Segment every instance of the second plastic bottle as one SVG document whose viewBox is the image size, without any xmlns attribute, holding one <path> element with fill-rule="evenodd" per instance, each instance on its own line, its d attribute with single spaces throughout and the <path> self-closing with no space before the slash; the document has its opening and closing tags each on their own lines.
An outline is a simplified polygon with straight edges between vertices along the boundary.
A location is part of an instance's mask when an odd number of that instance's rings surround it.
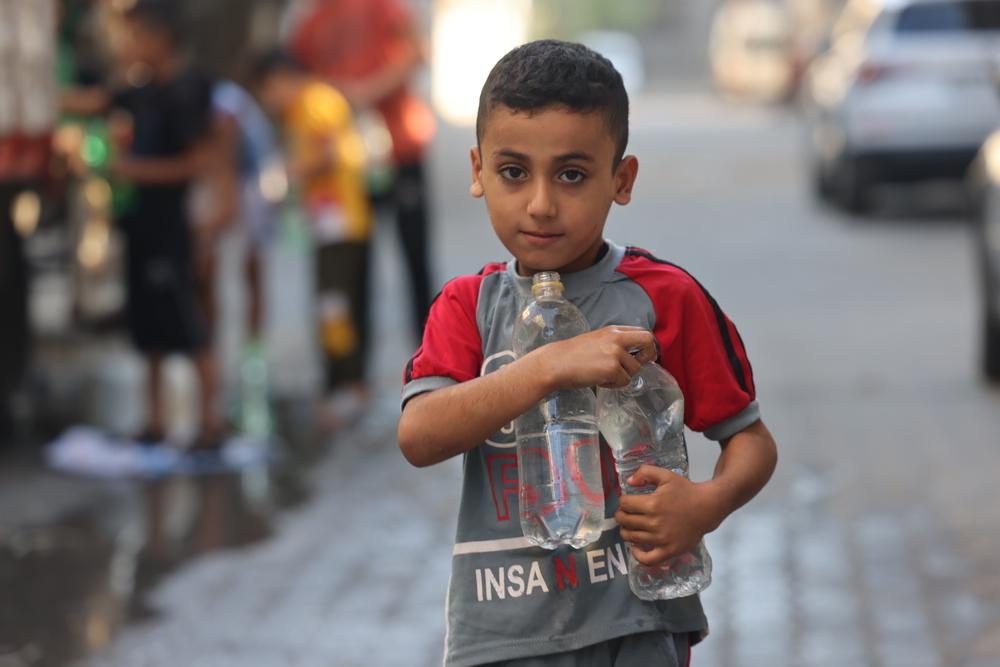
<svg viewBox="0 0 1000 667">
<path fill-rule="evenodd" d="M 686 477 L 688 472 L 688 459 L 684 436 L 684 398 L 676 379 L 656 363 L 646 362 L 626 387 L 618 389 L 597 389 L 599 426 L 615 458 L 618 475 L 623 491 L 629 494 L 645 494 L 656 490 L 653 486 L 633 487 L 626 483 L 641 464 L 648 464 L 667 469 Z M 668 599 L 692 595 L 706 588 L 711 582 L 712 562 L 702 540 L 690 552 L 677 556 L 658 566 L 648 566 L 638 563 L 629 549 L 629 583 L 634 593 L 643 600 Z"/>
<path fill-rule="evenodd" d="M 520 520 L 524 536 L 533 544 L 550 549 L 567 544 L 579 549 L 600 537 L 604 513 L 604 497 L 600 465 L 599 436 L 596 419 L 596 397 L 591 389 L 557 390 L 515 420 L 518 461 Z M 589 331 L 589 326 L 581 311 L 563 297 L 564 287 L 557 272 L 545 272 L 534 275 L 532 290 L 533 298 L 517 318 L 513 331 L 513 349 L 518 358 L 545 344 L 568 339 Z"/>
</svg>

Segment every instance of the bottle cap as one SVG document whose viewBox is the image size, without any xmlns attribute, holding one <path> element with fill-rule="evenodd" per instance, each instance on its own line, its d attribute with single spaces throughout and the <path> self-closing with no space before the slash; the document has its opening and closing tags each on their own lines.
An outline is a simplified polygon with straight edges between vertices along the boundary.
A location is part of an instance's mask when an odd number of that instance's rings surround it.
<svg viewBox="0 0 1000 667">
<path fill-rule="evenodd" d="M 564 285 L 561 281 L 559 273 L 554 271 L 538 272 L 533 277 L 532 292 L 537 295 L 540 291 L 548 289 L 553 289 L 557 290 L 561 293 L 564 289 Z"/>
</svg>

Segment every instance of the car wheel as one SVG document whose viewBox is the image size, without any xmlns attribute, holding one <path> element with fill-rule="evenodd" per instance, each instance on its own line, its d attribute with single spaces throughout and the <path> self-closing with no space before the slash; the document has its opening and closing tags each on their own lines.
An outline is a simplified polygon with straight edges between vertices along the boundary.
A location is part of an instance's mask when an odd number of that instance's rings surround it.
<svg viewBox="0 0 1000 667">
<path fill-rule="evenodd" d="M 838 201 L 844 210 L 853 214 L 866 214 L 872 209 L 872 181 L 869 171 L 860 159 L 852 157 L 846 157 L 842 161 L 839 169 L 837 195 Z"/>
</svg>

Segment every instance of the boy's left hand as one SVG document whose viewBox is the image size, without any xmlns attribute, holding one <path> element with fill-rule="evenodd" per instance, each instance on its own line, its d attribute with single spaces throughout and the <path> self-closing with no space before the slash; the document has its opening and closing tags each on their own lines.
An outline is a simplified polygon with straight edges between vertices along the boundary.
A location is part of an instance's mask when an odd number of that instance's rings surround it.
<svg viewBox="0 0 1000 667">
<path fill-rule="evenodd" d="M 705 534 L 715 529 L 722 520 L 715 508 L 709 482 L 695 483 L 669 470 L 644 463 L 627 482 L 632 487 L 657 486 L 656 490 L 649 494 L 621 496 L 619 510 L 614 515 L 621 528 L 621 537 L 631 545 L 631 550 L 637 561 L 645 565 L 658 565 L 695 547 Z"/>
</svg>

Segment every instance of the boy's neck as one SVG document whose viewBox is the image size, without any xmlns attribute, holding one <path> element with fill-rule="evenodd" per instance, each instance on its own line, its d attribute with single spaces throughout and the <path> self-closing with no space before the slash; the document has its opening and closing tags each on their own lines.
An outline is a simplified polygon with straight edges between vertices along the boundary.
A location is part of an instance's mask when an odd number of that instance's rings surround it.
<svg viewBox="0 0 1000 667">
<path fill-rule="evenodd" d="M 556 270 L 562 275 L 567 275 L 585 270 L 599 263 L 610 252 L 610 247 L 606 240 L 602 238 L 601 242 L 594 253 L 593 259 L 588 261 L 585 265 L 572 265 L 568 268 L 564 267 Z M 535 274 L 531 269 L 525 269 L 518 260 L 516 263 L 516 271 L 518 275 L 525 276 L 530 276 Z"/>
</svg>

